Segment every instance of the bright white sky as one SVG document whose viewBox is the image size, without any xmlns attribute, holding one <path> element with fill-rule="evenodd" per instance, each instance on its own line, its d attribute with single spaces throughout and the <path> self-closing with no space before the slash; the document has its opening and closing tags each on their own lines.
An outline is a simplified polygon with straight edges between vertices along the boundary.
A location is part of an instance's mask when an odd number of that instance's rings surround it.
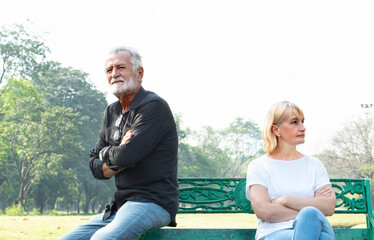
<svg viewBox="0 0 374 240">
<path fill-rule="evenodd" d="M 327 147 L 333 135 L 348 121 L 364 114 L 361 103 L 373 103 L 374 73 L 374 1 L 280 1 L 218 0 L 110 0 L 103 1 L 77 0 L 52 1 L 48 0 L 13 0 L 2 1 L 0 11 L 0 25 L 25 22 L 26 18 L 30 19 L 36 32 L 47 32 L 46 41 L 52 52 L 48 58 L 87 72 L 98 88 L 104 92 L 109 92 L 103 73 L 105 56 L 109 49 L 117 45 L 129 45 L 138 49 L 143 58 L 145 73 L 143 85 L 146 89 L 154 91 L 167 100 L 173 111 L 182 115 L 183 126 L 196 130 L 207 125 L 217 128 L 224 128 L 238 116 L 254 121 L 261 127 L 267 110 L 275 102 L 289 100 L 299 105 L 305 112 L 307 132 L 306 144 L 300 148 L 304 153 L 313 154 Z M 110 102 L 114 99 L 107 94 Z"/>
</svg>

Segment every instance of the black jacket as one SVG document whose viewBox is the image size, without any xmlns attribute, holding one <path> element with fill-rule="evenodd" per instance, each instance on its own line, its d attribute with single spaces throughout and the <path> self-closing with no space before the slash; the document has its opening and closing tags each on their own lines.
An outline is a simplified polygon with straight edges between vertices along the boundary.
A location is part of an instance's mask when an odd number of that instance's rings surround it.
<svg viewBox="0 0 374 240">
<path fill-rule="evenodd" d="M 114 203 L 115 207 L 120 208 L 126 201 L 149 202 L 155 203 L 167 210 L 170 215 L 172 220 L 169 226 L 176 226 L 175 218 L 178 208 L 178 201 L 179 197 L 177 179 L 177 164 L 178 138 L 174 119 L 168 104 L 161 98 L 153 92 L 146 91 L 141 87 L 127 111 L 123 114 L 121 123 L 119 128 L 115 126 L 115 122 L 121 116 L 122 107 L 119 101 L 113 103 L 108 106 L 104 114 L 100 134 L 95 149 L 91 150 L 90 168 L 95 178 L 100 179 L 104 179 L 101 168 L 104 161 L 112 170 L 125 169 L 114 176 L 117 189 L 114 195 Z M 113 134 L 121 128 L 123 137 L 130 129 L 133 135 L 129 141 L 124 145 L 119 146 L 121 140 L 115 141 Z M 106 146 L 110 146 L 103 156 L 103 163 L 99 158 L 99 151 Z M 110 211 L 114 209 L 107 209 Z"/>
</svg>

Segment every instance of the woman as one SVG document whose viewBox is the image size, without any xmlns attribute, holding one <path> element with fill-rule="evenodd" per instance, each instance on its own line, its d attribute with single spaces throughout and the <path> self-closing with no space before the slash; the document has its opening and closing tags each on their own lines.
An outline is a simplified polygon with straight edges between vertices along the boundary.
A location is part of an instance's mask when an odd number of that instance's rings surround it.
<svg viewBox="0 0 374 240">
<path fill-rule="evenodd" d="M 303 154 L 296 150 L 296 146 L 303 143 L 305 138 L 304 115 L 302 110 L 294 104 L 289 102 L 281 102 L 273 105 L 267 115 L 263 132 L 264 147 L 267 154 L 251 162 L 248 167 L 247 176 L 246 196 L 250 200 L 258 221 L 258 228 L 256 234 L 256 239 L 266 240 L 299 239 L 305 240 L 314 239 L 335 239 L 333 229 L 325 216 L 331 216 L 334 212 L 336 198 L 326 170 L 320 160 Z"/>
</svg>

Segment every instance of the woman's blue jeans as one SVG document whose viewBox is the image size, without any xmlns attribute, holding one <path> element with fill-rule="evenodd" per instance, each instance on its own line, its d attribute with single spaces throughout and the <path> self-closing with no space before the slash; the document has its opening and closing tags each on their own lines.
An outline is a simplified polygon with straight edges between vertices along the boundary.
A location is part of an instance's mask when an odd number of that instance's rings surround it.
<svg viewBox="0 0 374 240">
<path fill-rule="evenodd" d="M 333 229 L 331 225 L 324 215 L 315 207 L 305 207 L 300 211 L 295 220 L 293 224 L 293 228 L 279 230 L 261 238 L 261 240 L 335 240 L 335 237 Z"/>
<path fill-rule="evenodd" d="M 157 204 L 153 203 L 132 202 L 128 201 L 115 213 L 114 213 L 106 220 L 102 221 L 103 214 L 96 216 L 84 224 L 79 226 L 63 236 L 60 240 L 84 240 L 89 239 L 96 240 L 115 239 L 132 240 L 136 239 L 147 231 L 155 230 L 160 228 L 169 224 L 171 220 L 169 213 Z"/>
</svg>

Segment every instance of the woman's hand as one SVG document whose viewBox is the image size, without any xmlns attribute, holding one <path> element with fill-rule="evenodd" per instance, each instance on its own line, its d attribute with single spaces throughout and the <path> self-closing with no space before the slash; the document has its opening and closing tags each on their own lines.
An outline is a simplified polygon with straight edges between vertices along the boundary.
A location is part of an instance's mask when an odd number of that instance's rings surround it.
<svg viewBox="0 0 374 240">
<path fill-rule="evenodd" d="M 323 214 L 327 216 L 331 216 L 334 212 L 335 208 L 335 203 L 336 199 L 335 194 L 330 183 L 318 189 L 315 193 L 314 198 L 303 198 L 287 196 L 282 196 L 275 199 L 271 200 L 271 203 L 276 204 L 299 211 L 303 208 L 307 206 L 313 206 L 319 209 Z"/>
<path fill-rule="evenodd" d="M 277 204 L 285 206 L 287 196 L 282 196 L 280 197 L 279 197 L 270 201 L 272 202 L 270 203 Z"/>
<path fill-rule="evenodd" d="M 326 185 L 318 189 L 315 193 L 315 197 L 327 197 L 325 198 L 331 197 L 334 192 L 331 186 L 332 185 Z"/>
</svg>

